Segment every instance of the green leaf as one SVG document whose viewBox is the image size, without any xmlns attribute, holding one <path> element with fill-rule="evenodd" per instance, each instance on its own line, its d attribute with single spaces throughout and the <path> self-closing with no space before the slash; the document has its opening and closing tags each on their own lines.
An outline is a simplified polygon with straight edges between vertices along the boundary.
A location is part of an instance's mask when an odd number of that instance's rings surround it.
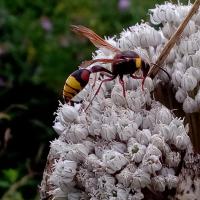
<svg viewBox="0 0 200 200">
<path fill-rule="evenodd" d="M 18 170 L 14 169 L 10 169 L 12 168 L 4 170 L 3 171 L 3 175 L 5 179 L 11 183 L 12 183 L 16 182 L 17 178 L 18 180 L 19 174 Z"/>
</svg>

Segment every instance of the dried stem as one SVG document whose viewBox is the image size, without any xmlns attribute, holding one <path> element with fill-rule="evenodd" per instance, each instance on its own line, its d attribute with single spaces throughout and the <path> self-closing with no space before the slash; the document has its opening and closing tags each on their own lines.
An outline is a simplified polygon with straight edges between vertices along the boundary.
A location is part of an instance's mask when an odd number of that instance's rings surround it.
<svg viewBox="0 0 200 200">
<path fill-rule="evenodd" d="M 184 20 L 179 26 L 177 30 L 171 37 L 169 41 L 165 44 L 164 48 L 161 53 L 156 62 L 156 64 L 153 68 L 151 72 L 151 73 L 150 77 L 153 78 L 155 77 L 159 70 L 159 68 L 155 66 L 162 66 L 164 62 L 168 55 L 169 55 L 170 51 L 178 40 L 182 33 L 184 29 L 192 17 L 198 9 L 200 4 L 200 0 L 196 0 L 187 16 L 186 16 Z"/>
</svg>

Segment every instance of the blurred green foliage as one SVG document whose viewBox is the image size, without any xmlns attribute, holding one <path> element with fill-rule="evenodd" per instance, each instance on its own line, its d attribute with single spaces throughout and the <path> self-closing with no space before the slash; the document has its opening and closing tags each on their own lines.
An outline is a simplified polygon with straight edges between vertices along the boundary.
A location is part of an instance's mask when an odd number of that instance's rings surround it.
<svg viewBox="0 0 200 200">
<path fill-rule="evenodd" d="M 54 132 L 51 127 L 54 119 L 53 113 L 58 105 L 58 99 L 61 99 L 63 84 L 68 74 L 75 70 L 82 61 L 87 59 L 91 59 L 91 54 L 96 48 L 84 38 L 79 38 L 70 31 L 70 24 L 80 24 L 89 27 L 102 36 L 111 36 L 120 32 L 125 28 L 148 18 L 148 9 L 153 8 L 156 4 L 165 2 L 162 0 L 150 0 L 146 1 L 136 0 L 129 1 L 130 5 L 123 9 L 119 4 L 120 0 L 75 0 L 71 1 L 67 0 L 49 0 L 45 1 L 39 0 L 17 0 L 13 1 L 9 0 L 0 0 L 0 199 L 2 195 L 2 200 L 24 200 L 39 199 L 37 192 L 37 187 L 40 182 L 48 151 L 49 141 L 56 137 Z"/>
<path fill-rule="evenodd" d="M 148 8 L 152 8 L 154 4 L 163 1 L 150 0 L 152 1 L 144 1 L 141 5 L 141 1 L 137 0 L 131 1 L 130 7 L 124 12 L 120 12 L 117 0 L 110 1 L 106 0 L 93 1 L 77 0 L 72 1 L 62 0 L 58 1 L 54 0 L 43 1 L 39 0 L 32 1 L 28 0 L 15 0 L 14 2 L 10 0 L 0 0 L 0 16 L 1 44 L 0 48 L 5 54 L 9 54 L 10 58 L 4 65 L 3 73 L 9 78 L 10 84 L 14 80 L 22 81 L 26 80 L 30 80 L 36 83 L 44 83 L 57 91 L 61 92 L 62 85 L 67 74 L 75 69 L 80 61 L 91 58 L 91 50 L 92 44 L 88 45 L 88 41 L 80 38 L 70 32 L 70 24 L 80 24 L 93 28 L 99 35 L 112 35 L 121 32 L 122 29 L 141 21 L 142 18 L 148 18 L 147 14 Z"/>
</svg>

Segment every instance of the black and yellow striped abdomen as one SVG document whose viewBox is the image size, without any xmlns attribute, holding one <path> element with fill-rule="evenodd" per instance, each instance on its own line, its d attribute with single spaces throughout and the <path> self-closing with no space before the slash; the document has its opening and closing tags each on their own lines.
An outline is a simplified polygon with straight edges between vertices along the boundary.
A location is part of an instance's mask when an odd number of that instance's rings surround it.
<svg viewBox="0 0 200 200">
<path fill-rule="evenodd" d="M 77 94 L 86 86 L 89 80 L 89 77 L 91 72 L 89 70 L 85 69 L 79 69 L 72 73 L 67 79 L 64 86 L 63 91 L 63 96 L 66 103 L 68 102 Z"/>
</svg>

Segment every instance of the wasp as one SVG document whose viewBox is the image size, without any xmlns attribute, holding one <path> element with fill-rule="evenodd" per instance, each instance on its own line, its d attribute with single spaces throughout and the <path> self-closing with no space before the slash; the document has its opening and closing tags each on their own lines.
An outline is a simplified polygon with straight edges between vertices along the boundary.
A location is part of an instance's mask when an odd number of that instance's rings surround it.
<svg viewBox="0 0 200 200">
<path fill-rule="evenodd" d="M 90 29 L 80 25 L 79 26 L 71 25 L 72 31 L 87 38 L 98 48 L 104 48 L 112 51 L 116 55 L 111 59 L 96 59 L 88 61 L 83 62 L 78 70 L 74 71 L 67 79 L 64 86 L 63 92 L 63 96 L 66 103 L 68 102 L 86 86 L 89 80 L 91 73 L 104 72 L 106 78 L 102 80 L 90 103 L 98 93 L 103 83 L 114 80 L 117 77 L 119 77 L 119 81 L 122 86 L 123 90 L 123 94 L 125 98 L 125 90 L 123 78 L 124 75 L 128 75 L 135 79 L 142 79 L 142 89 L 144 84 L 145 79 L 147 76 L 150 69 L 150 63 L 142 58 L 135 52 L 131 50 L 126 51 L 122 51 L 118 48 L 113 46 L 103 39 L 93 31 Z M 99 65 L 94 65 L 90 68 L 86 68 L 90 65 L 96 63 L 111 63 L 111 71 Z M 139 70 L 143 71 L 142 72 L 142 76 L 140 77 L 134 75 L 134 73 Z M 167 74 L 167 72 L 163 69 Z"/>
</svg>

